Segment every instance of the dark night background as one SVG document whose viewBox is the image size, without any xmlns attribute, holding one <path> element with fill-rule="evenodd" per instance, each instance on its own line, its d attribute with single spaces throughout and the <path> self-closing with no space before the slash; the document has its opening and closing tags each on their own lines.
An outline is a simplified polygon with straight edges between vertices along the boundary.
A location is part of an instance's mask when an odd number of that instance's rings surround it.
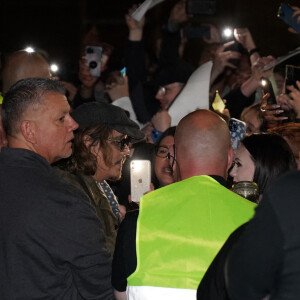
<svg viewBox="0 0 300 300">
<path fill-rule="evenodd" d="M 140 1 L 117 0 L 23 0 L 1 0 L 0 8 L 1 16 L 0 39 L 2 55 L 23 48 L 28 45 L 48 51 L 50 61 L 65 62 L 77 61 L 79 57 L 79 42 L 83 33 L 90 24 L 95 24 L 99 28 L 102 41 L 110 43 L 116 47 L 116 53 L 122 56 L 123 46 L 127 36 L 127 27 L 124 20 L 124 16 L 130 6 Z M 255 0 L 249 1 L 241 0 L 237 1 L 231 0 L 217 0 L 217 11 L 215 15 L 196 17 L 201 21 L 214 24 L 220 28 L 225 25 L 231 25 L 235 27 L 248 27 L 252 34 L 257 45 L 261 50 L 262 55 L 280 56 L 300 45 L 300 37 L 287 31 L 287 25 L 276 16 L 281 0 Z M 170 9 L 177 1 L 167 0 L 147 13 L 146 34 L 159 26 L 167 19 Z M 291 4 L 300 6 L 300 0 L 288 1 Z"/>
</svg>

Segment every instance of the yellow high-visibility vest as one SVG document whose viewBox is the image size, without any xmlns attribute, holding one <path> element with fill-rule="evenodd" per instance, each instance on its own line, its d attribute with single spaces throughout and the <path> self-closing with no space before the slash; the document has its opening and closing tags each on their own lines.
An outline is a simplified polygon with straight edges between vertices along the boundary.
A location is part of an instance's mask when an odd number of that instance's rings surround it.
<svg viewBox="0 0 300 300">
<path fill-rule="evenodd" d="M 134 273 L 128 277 L 128 286 L 145 286 L 188 289 L 196 290 L 210 264 L 230 234 L 238 227 L 253 217 L 255 204 L 243 198 L 227 189 L 210 176 L 195 176 L 154 191 L 142 197 L 137 227 L 136 247 L 137 251 L 137 267 Z"/>
</svg>

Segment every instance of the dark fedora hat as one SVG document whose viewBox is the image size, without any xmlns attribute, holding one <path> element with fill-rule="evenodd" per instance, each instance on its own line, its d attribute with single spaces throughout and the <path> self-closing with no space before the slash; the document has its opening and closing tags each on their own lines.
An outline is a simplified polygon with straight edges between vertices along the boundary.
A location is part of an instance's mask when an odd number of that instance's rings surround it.
<svg viewBox="0 0 300 300">
<path fill-rule="evenodd" d="M 130 137 L 132 143 L 142 141 L 145 137 L 144 133 L 140 129 L 138 124 L 131 120 L 123 109 L 117 106 L 110 104 L 102 102 L 90 102 L 79 106 L 70 114 L 77 123 L 78 123 L 79 127 L 78 129 L 83 129 L 95 125 L 100 124 L 104 124 L 113 129 Z"/>
</svg>

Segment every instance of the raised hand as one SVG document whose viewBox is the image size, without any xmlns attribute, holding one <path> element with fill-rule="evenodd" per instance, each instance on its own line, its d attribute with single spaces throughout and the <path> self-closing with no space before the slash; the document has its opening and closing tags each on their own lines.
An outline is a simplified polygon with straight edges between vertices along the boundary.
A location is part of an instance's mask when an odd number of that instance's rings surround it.
<svg viewBox="0 0 300 300">
<path fill-rule="evenodd" d="M 225 51 L 226 48 L 235 43 L 232 41 L 222 45 L 217 49 L 214 61 L 213 60 L 213 65 L 211 75 L 211 82 L 213 82 L 217 77 L 220 74 L 224 71 L 225 67 L 229 67 L 236 70 L 236 66 L 231 63 L 229 59 L 239 59 L 241 55 L 239 52 L 235 51 Z"/>
<path fill-rule="evenodd" d="M 237 41 L 248 51 L 252 50 L 252 49 L 256 48 L 256 46 L 253 39 L 251 34 L 248 28 L 235 28 L 234 31 L 234 36 Z"/>
<path fill-rule="evenodd" d="M 125 15 L 125 20 L 129 30 L 129 40 L 132 41 L 140 41 L 142 38 L 144 25 L 145 23 L 145 16 L 139 21 L 137 21 L 131 17 L 131 14 L 136 10 L 138 6 L 137 5 L 133 5 L 128 11 L 128 14 Z"/>
<path fill-rule="evenodd" d="M 297 17 L 297 22 L 299 25 L 300 21 L 300 8 L 296 6 L 291 6 L 291 7 L 294 11 L 294 13 L 292 15 L 293 19 L 295 17 Z M 298 34 L 298 32 L 296 32 L 293 28 L 289 27 L 288 30 L 293 33 L 297 33 Z"/>
</svg>

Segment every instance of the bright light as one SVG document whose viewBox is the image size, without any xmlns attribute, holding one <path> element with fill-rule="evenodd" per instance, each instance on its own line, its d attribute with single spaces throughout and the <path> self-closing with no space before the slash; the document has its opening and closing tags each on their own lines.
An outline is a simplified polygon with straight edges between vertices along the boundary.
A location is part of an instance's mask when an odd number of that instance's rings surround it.
<svg viewBox="0 0 300 300">
<path fill-rule="evenodd" d="M 132 162 L 132 168 L 134 169 L 138 172 L 139 171 L 141 171 L 143 165 L 141 161 L 137 160 L 133 161 Z"/>
<path fill-rule="evenodd" d="M 30 47 L 26 47 L 25 50 L 26 52 L 31 53 L 35 52 L 34 48 Z"/>
<path fill-rule="evenodd" d="M 59 68 L 57 64 L 51 64 L 50 66 L 50 70 L 55 73 L 59 70 Z"/>
<path fill-rule="evenodd" d="M 267 84 L 267 81 L 264 79 L 261 80 L 261 84 L 264 88 Z"/>
<path fill-rule="evenodd" d="M 230 38 L 233 34 L 233 30 L 230 28 L 228 27 L 224 29 L 223 32 L 223 33 L 226 38 Z"/>
</svg>

